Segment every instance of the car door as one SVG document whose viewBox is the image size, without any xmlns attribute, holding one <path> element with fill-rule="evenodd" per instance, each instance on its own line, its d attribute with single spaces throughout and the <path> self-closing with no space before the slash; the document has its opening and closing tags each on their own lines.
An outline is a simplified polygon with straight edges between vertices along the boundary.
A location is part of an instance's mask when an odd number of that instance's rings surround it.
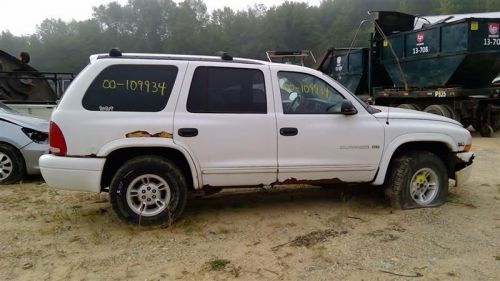
<svg viewBox="0 0 500 281">
<path fill-rule="evenodd" d="M 201 169 L 202 185 L 219 186 L 234 186 L 264 184 L 269 184 L 277 180 L 277 139 L 276 124 L 269 67 L 264 65 L 228 63 L 190 62 L 185 79 L 183 90 L 176 109 L 174 120 L 174 142 L 188 149 Z"/>
<path fill-rule="evenodd" d="M 383 125 L 373 116 L 353 97 L 343 88 L 328 78 L 316 72 L 290 66 L 275 66 L 271 71 L 275 89 L 277 127 L 279 132 L 278 139 L 278 182 L 294 182 L 325 183 L 342 181 L 349 182 L 365 182 L 373 180 L 382 154 L 384 135 Z M 352 115 L 345 115 L 341 113 L 341 105 L 343 100 L 350 100 L 357 109 L 357 113 Z"/>
</svg>

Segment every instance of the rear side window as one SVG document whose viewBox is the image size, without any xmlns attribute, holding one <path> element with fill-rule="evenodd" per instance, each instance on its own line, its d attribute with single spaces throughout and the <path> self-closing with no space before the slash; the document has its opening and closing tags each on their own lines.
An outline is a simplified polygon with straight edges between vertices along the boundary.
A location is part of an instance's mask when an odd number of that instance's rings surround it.
<svg viewBox="0 0 500 281">
<path fill-rule="evenodd" d="M 147 112 L 154 112 L 161 111 L 166 105 L 170 96 L 178 71 L 177 66 L 165 65 L 114 65 L 106 68 L 97 76 L 85 93 L 82 103 L 85 109 L 93 111 L 124 111 Z"/>
<path fill-rule="evenodd" d="M 226 113 L 261 114 L 267 113 L 266 95 L 264 79 L 264 75 L 260 70 L 254 69 L 247 69 L 216 67 L 198 67 L 195 71 L 189 93 L 187 104 L 187 111 L 194 113 Z"/>
</svg>

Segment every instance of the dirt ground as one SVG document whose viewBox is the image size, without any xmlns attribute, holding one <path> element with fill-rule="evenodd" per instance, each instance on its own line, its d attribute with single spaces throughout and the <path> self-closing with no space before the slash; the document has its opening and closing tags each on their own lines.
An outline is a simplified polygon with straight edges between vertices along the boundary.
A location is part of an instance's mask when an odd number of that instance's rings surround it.
<svg viewBox="0 0 500 281">
<path fill-rule="evenodd" d="M 482 138 L 475 135 L 473 142 L 476 160 L 471 180 L 461 188 L 451 188 L 448 202 L 439 208 L 404 211 L 393 211 L 384 200 L 382 190 L 373 187 L 357 186 L 346 188 L 291 187 L 268 190 L 229 190 L 209 197 L 190 200 L 182 220 L 169 228 L 141 228 L 129 226 L 119 221 L 112 212 L 106 195 L 61 191 L 48 188 L 41 178 L 30 179 L 27 183 L 0 187 L 0 280 L 286 280 L 500 280 L 500 133 L 494 138 Z"/>
</svg>

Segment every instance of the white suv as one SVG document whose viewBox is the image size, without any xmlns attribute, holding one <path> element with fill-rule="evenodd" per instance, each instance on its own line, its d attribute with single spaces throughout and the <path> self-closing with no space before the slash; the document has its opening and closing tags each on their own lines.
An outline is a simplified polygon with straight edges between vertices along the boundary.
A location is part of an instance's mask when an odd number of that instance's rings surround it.
<svg viewBox="0 0 500 281">
<path fill-rule="evenodd" d="M 111 203 L 118 216 L 126 222 L 145 225 L 160 224 L 175 221 L 183 211 L 189 191 L 229 187 L 304 183 L 321 185 L 339 182 L 367 182 L 377 186 L 385 184 L 386 194 L 395 208 L 431 207 L 442 204 L 447 196 L 449 177 L 459 184 L 468 178 L 472 166 L 471 135 L 458 122 L 444 117 L 410 110 L 369 106 L 358 99 L 338 83 L 320 72 L 304 67 L 245 59 L 235 59 L 224 53 L 221 57 L 141 54 L 123 54 L 114 48 L 110 53 L 91 56 L 90 63 L 73 82 L 52 115 L 49 134 L 51 154 L 40 157 L 42 175 L 50 186 L 63 189 L 109 193 Z"/>
</svg>

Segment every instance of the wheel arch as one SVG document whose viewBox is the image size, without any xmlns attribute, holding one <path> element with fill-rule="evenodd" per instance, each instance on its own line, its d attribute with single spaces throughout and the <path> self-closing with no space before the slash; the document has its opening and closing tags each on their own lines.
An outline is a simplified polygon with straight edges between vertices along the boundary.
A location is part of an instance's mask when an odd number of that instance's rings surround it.
<svg viewBox="0 0 500 281">
<path fill-rule="evenodd" d="M 0 144 L 8 146 L 14 149 L 14 150 L 18 155 L 22 161 L 22 162 L 24 166 L 24 170 L 26 170 L 26 162 L 22 153 L 20 149 L 21 148 L 16 147 L 16 145 L 12 144 L 12 143 L 0 140 Z"/>
<path fill-rule="evenodd" d="M 387 145 L 379 167 L 379 170 L 372 184 L 375 185 L 380 185 L 384 184 L 391 163 L 395 157 L 407 152 L 420 150 L 432 152 L 442 160 L 446 167 L 449 175 L 453 175 L 453 152 L 458 150 L 458 145 L 450 136 L 442 134 L 411 134 L 407 135 L 401 136 L 392 141 L 389 145 Z"/>
<path fill-rule="evenodd" d="M 182 172 L 185 175 L 189 190 L 194 190 L 199 188 L 200 186 L 197 168 L 193 160 L 189 154 L 180 147 L 153 145 L 151 146 L 127 146 L 118 148 L 107 153 L 106 160 L 101 178 L 101 192 L 110 185 L 113 176 L 122 164 L 126 161 L 135 157 L 143 155 L 151 155 L 162 156 L 176 164 Z"/>
</svg>

